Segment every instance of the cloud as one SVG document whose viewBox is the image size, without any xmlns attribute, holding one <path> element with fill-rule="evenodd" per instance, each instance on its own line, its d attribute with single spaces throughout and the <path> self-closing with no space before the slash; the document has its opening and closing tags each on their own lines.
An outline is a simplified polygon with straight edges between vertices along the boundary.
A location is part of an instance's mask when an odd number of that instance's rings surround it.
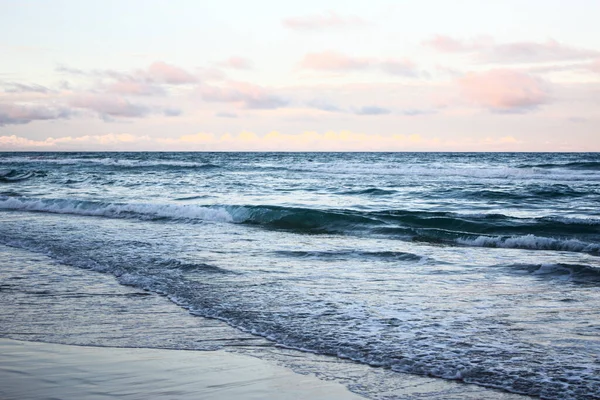
<svg viewBox="0 0 600 400">
<path fill-rule="evenodd" d="M 488 149 L 509 151 L 521 148 L 522 142 L 513 136 L 491 137 L 484 137 L 441 140 L 435 137 L 430 138 L 415 134 L 408 135 L 400 134 L 370 134 L 345 130 L 320 132 L 309 131 L 293 134 L 274 131 L 264 134 L 245 131 L 235 134 L 217 134 L 206 132 L 183 135 L 175 138 L 142 136 L 127 134 L 87 135 L 79 137 L 48 138 L 44 140 L 34 140 L 17 136 L 0 136 L 0 149 L 7 151 L 16 150 L 124 150 L 167 150 L 171 151 L 186 150 L 229 151 L 393 151 L 420 150 L 463 150 L 468 149 L 477 150 Z"/>
<path fill-rule="evenodd" d="M 90 73 L 78 68 L 69 67 L 65 65 L 59 64 L 55 69 L 56 72 L 73 75 L 89 75 Z"/>
<path fill-rule="evenodd" d="M 105 86 L 104 85 L 104 90 L 109 93 L 125 95 L 148 96 L 164 95 L 166 94 L 165 90 L 161 87 L 154 84 L 149 83 L 130 80 L 119 80 L 121 81 L 113 82 Z"/>
<path fill-rule="evenodd" d="M 37 84 L 26 84 L 14 82 L 7 82 L 2 85 L 7 88 L 4 90 L 8 93 L 51 93 L 52 90 L 44 86 Z"/>
<path fill-rule="evenodd" d="M 392 112 L 389 109 L 377 106 L 366 106 L 355 110 L 354 113 L 357 115 L 382 115 L 389 114 Z"/>
<path fill-rule="evenodd" d="M 271 91 L 260 86 L 242 82 L 230 82 L 228 86 L 219 86 L 201 85 L 198 90 L 200 95 L 205 101 L 214 102 L 225 102 L 238 103 L 248 109 L 274 109 L 286 106 L 289 102 L 288 100 L 275 94 Z"/>
<path fill-rule="evenodd" d="M 54 144 L 51 137 L 43 141 L 38 141 L 16 136 L 15 134 L 10 136 L 0 136 L 0 148 L 5 149 L 32 149 L 38 148 L 49 147 L 54 146 Z"/>
<path fill-rule="evenodd" d="M 52 120 L 68 118 L 73 115 L 72 111 L 64 107 L 55 107 L 43 105 L 30 105 L 8 104 L 0 104 L 0 126 L 20 124 L 26 124 L 33 121 Z"/>
<path fill-rule="evenodd" d="M 221 118 L 237 118 L 238 116 L 237 114 L 229 112 L 218 112 L 214 115 Z"/>
<path fill-rule="evenodd" d="M 195 68 L 196 74 L 199 78 L 199 81 L 205 82 L 210 81 L 221 81 L 226 79 L 226 75 L 221 69 L 213 67 L 207 67 L 209 68 L 201 67 Z"/>
<path fill-rule="evenodd" d="M 418 71 L 416 69 L 416 65 L 411 61 L 407 59 L 397 60 L 392 59 L 388 59 L 379 63 L 380 68 L 384 71 L 390 74 L 411 77 L 415 77 L 419 75 Z"/>
<path fill-rule="evenodd" d="M 175 85 L 197 83 L 197 78 L 182 68 L 163 62 L 155 62 L 149 66 L 147 73 L 152 81 Z"/>
<path fill-rule="evenodd" d="M 438 110 L 432 109 L 405 109 L 407 110 L 402 110 L 397 113 L 404 116 L 414 117 L 413 116 L 429 115 L 434 114 L 438 112 Z"/>
<path fill-rule="evenodd" d="M 408 109 L 395 112 L 387 108 L 373 105 L 347 109 L 342 108 L 323 99 L 315 99 L 306 103 L 308 107 L 323 111 L 329 112 L 348 113 L 361 116 L 369 116 L 393 114 L 405 116 L 416 116 L 433 114 L 438 111 L 434 109 Z"/>
<path fill-rule="evenodd" d="M 573 116 L 575 117 L 569 117 L 567 120 L 572 123 L 584 123 L 588 122 L 588 119 L 584 117 L 577 117 Z"/>
<path fill-rule="evenodd" d="M 550 38 L 545 42 L 537 42 L 523 41 L 497 44 L 492 38 L 483 36 L 468 40 L 463 40 L 437 34 L 434 38 L 423 42 L 423 45 L 430 47 L 440 52 L 449 53 L 472 53 L 478 61 L 489 63 L 529 63 L 576 60 L 584 60 L 600 56 L 600 51 L 580 48 L 566 45 Z"/>
<path fill-rule="evenodd" d="M 55 69 L 58 72 L 74 75 L 105 79 L 109 79 L 124 83 L 153 84 L 180 85 L 197 83 L 199 79 L 195 75 L 180 67 L 160 61 L 156 61 L 148 66 L 148 68 L 125 72 L 108 69 L 87 71 L 62 65 L 60 65 Z"/>
<path fill-rule="evenodd" d="M 493 46 L 493 39 L 487 36 L 482 36 L 467 40 L 462 40 L 443 35 L 435 35 L 433 38 L 422 42 L 423 45 L 430 47 L 440 52 L 451 53 L 472 52 L 486 47 Z"/>
<path fill-rule="evenodd" d="M 171 117 L 178 116 L 182 114 L 182 110 L 181 110 L 177 108 L 164 108 L 166 109 L 162 109 L 161 111 L 164 116 Z"/>
<path fill-rule="evenodd" d="M 355 16 L 342 16 L 332 11 L 326 12 L 327 13 L 286 18 L 282 22 L 283 26 L 289 29 L 301 31 L 310 31 L 330 29 L 348 28 L 357 27 L 363 27 L 370 24 L 362 18 Z"/>
<path fill-rule="evenodd" d="M 70 104 L 72 107 L 86 109 L 97 112 L 102 117 L 121 117 L 132 118 L 147 116 L 151 111 L 149 107 L 139 104 L 133 103 L 122 97 L 104 95 L 84 94 L 75 97 L 71 99 Z"/>
<path fill-rule="evenodd" d="M 229 68 L 240 70 L 249 70 L 253 69 L 253 65 L 252 61 L 246 58 L 236 56 L 233 56 L 218 64 L 224 67 Z"/>
<path fill-rule="evenodd" d="M 160 114 L 170 117 L 181 115 L 180 109 L 170 107 L 166 108 L 158 107 L 153 107 L 138 103 L 135 103 L 123 97 L 103 94 L 92 94 L 88 93 L 75 96 L 71 98 L 69 103 L 71 107 L 87 110 L 97 113 L 98 116 L 107 122 L 111 122 L 116 118 L 140 118 L 145 117 L 151 114 Z"/>
<path fill-rule="evenodd" d="M 506 61 L 513 62 L 532 62 L 563 61 L 585 59 L 596 57 L 600 55 L 599 51 L 578 48 L 564 45 L 554 40 L 549 40 L 544 43 L 526 42 L 519 42 L 496 45 L 482 57 L 486 60 L 498 62 Z"/>
<path fill-rule="evenodd" d="M 227 133 L 220 135 L 205 132 L 189 135 L 184 135 L 177 138 L 157 138 L 156 142 L 161 144 L 163 148 L 176 149 L 224 150 L 243 151 L 308 151 L 317 149 L 321 151 L 335 150 L 348 151 L 388 151 L 392 149 L 398 150 L 431 146 L 439 142 L 435 140 L 427 140 L 418 135 L 404 135 L 400 134 L 392 135 L 368 134 L 344 130 L 323 132 L 307 131 L 297 134 L 289 134 L 273 131 L 264 135 L 260 135 L 253 132 L 243 131 L 236 135 Z"/>
<path fill-rule="evenodd" d="M 367 58 L 360 58 L 347 56 L 341 53 L 333 51 L 327 51 L 323 52 L 306 54 L 300 64 L 303 68 L 327 71 L 345 71 L 366 69 L 373 63 L 373 59 Z"/>
<path fill-rule="evenodd" d="M 333 112 L 339 112 L 344 111 L 339 107 L 326 100 L 320 99 L 314 99 L 310 101 L 305 104 L 311 108 L 317 109 L 322 111 Z"/>
<path fill-rule="evenodd" d="M 103 135 L 87 135 L 79 137 L 73 137 L 69 136 L 60 138 L 56 138 L 50 137 L 44 140 L 34 140 L 16 136 L 17 135 L 5 136 L 0 136 L 0 148 L 5 149 L 32 149 L 45 148 L 62 149 L 85 148 L 89 149 L 104 148 L 115 148 L 115 146 L 132 145 L 136 146 L 143 143 L 148 144 L 152 139 L 147 136 L 136 136 L 129 134 L 117 134 L 111 133 Z"/>
<path fill-rule="evenodd" d="M 371 69 L 378 69 L 392 75 L 412 77 L 418 77 L 419 73 L 414 63 L 408 59 L 389 59 L 381 60 L 376 58 L 362 57 L 354 57 L 346 55 L 342 53 L 330 50 L 330 51 L 311 53 L 306 54 L 300 63 L 302 68 L 324 71 L 337 72 L 343 72 L 364 70 Z"/>
<path fill-rule="evenodd" d="M 465 97 L 474 103 L 488 108 L 493 111 L 502 112 L 518 113 L 530 111 L 549 101 L 549 95 L 546 85 L 542 80 L 525 73 L 507 69 L 495 69 L 483 72 L 472 72 L 459 79 L 458 83 Z"/>
<path fill-rule="evenodd" d="M 589 65 L 589 69 L 594 72 L 599 73 L 600 73 L 600 58 L 599 58 L 595 60 Z"/>
</svg>

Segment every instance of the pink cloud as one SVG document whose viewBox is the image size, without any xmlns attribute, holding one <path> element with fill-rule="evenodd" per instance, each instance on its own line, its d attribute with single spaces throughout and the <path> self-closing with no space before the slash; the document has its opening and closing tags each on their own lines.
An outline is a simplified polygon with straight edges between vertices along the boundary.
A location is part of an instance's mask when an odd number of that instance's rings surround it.
<svg viewBox="0 0 600 400">
<path fill-rule="evenodd" d="M 215 113 L 215 116 L 221 118 L 238 118 L 238 114 L 234 113 L 223 111 L 224 112 L 219 112 Z"/>
<path fill-rule="evenodd" d="M 216 102 L 229 102 L 241 104 L 244 108 L 251 109 L 275 109 L 287 105 L 289 101 L 277 95 L 270 90 L 260 86 L 242 82 L 231 82 L 226 86 L 215 86 L 203 85 L 199 87 L 199 94 L 205 101 Z"/>
<path fill-rule="evenodd" d="M 351 57 L 335 51 L 324 51 L 326 52 L 314 53 L 310 53 L 306 54 L 300 64 L 303 68 L 328 71 L 344 71 L 366 69 L 372 64 L 374 60 L 369 58 L 365 58 Z"/>
<path fill-rule="evenodd" d="M 481 36 L 470 40 L 458 39 L 442 35 L 438 35 L 422 44 L 444 53 L 472 53 L 480 62 L 499 63 L 519 63 L 542 62 L 577 60 L 583 60 L 600 56 L 599 51 L 575 47 L 563 44 L 551 38 L 545 42 L 530 42 L 526 41 L 496 44 L 491 37 Z"/>
<path fill-rule="evenodd" d="M 160 61 L 152 63 L 147 69 L 140 69 L 128 72 L 117 71 L 112 69 L 84 71 L 80 69 L 63 66 L 56 67 L 58 72 L 74 75 L 85 76 L 104 79 L 111 79 L 120 82 L 129 82 L 165 84 L 169 85 L 192 84 L 198 82 L 198 78 L 193 74 L 180 67 Z"/>
<path fill-rule="evenodd" d="M 356 16 L 351 16 L 343 17 L 332 11 L 319 15 L 312 15 L 286 18 L 281 22 L 285 27 L 290 29 L 303 31 L 318 30 L 337 28 L 360 27 L 368 25 L 368 22 L 361 18 Z"/>
<path fill-rule="evenodd" d="M 458 83 L 465 97 L 472 102 L 488 108 L 494 111 L 505 112 L 524 112 L 529 111 L 549 101 L 549 96 L 545 83 L 541 80 L 525 73 L 507 69 L 496 69 L 478 73 L 472 72 L 459 79 Z"/>
<path fill-rule="evenodd" d="M 9 93 L 42 93 L 47 94 L 52 92 L 52 90 L 44 86 L 37 84 L 32 83 L 30 84 L 26 84 L 15 82 L 9 82 L 2 85 L 6 87 L 5 91 Z"/>
<path fill-rule="evenodd" d="M 153 80 L 164 83 L 173 85 L 194 83 L 197 82 L 197 78 L 182 68 L 163 62 L 155 62 L 148 67 L 148 74 Z"/>
<path fill-rule="evenodd" d="M 106 121 L 110 121 L 114 118 L 138 118 L 145 117 L 151 114 L 162 114 L 166 116 L 177 116 L 181 114 L 180 109 L 170 108 L 152 107 L 142 104 L 132 102 L 125 98 L 119 96 L 90 94 L 80 94 L 72 98 L 70 102 L 70 107 L 88 110 L 97 113 L 100 117 Z"/>
<path fill-rule="evenodd" d="M 354 110 L 355 115 L 369 116 L 378 115 L 383 115 L 390 114 L 392 110 L 378 106 L 365 106 L 358 109 Z"/>
<path fill-rule="evenodd" d="M 129 134 L 118 134 L 110 133 L 103 135 L 88 135 L 77 137 L 68 136 L 57 138 L 49 137 L 43 140 L 34 140 L 14 135 L 8 136 L 0 136 L 0 149 L 29 149 L 46 148 L 51 147 L 55 149 L 62 149 L 66 150 L 73 149 L 97 149 L 98 147 L 108 149 L 117 149 L 130 144 L 132 149 L 139 149 L 139 147 L 132 147 L 151 143 L 152 139 L 148 136 L 136 136 Z"/>
<path fill-rule="evenodd" d="M 105 89 L 107 92 L 125 95 L 150 96 L 157 95 L 165 95 L 165 90 L 159 86 L 149 83 L 145 82 L 133 81 L 116 81 L 106 86 Z"/>
<path fill-rule="evenodd" d="M 462 40 L 443 35 L 436 35 L 432 38 L 421 43 L 424 45 L 430 47 L 440 52 L 449 53 L 469 52 L 493 45 L 493 39 L 486 36 L 482 36 L 469 40 Z"/>
<path fill-rule="evenodd" d="M 600 58 L 594 61 L 589 65 L 589 69 L 594 72 L 599 73 L 600 73 Z"/>
<path fill-rule="evenodd" d="M 392 75 L 411 77 L 417 77 L 421 75 L 416 66 L 410 59 L 391 59 L 381 60 L 376 58 L 360 57 L 353 57 L 334 51 L 326 51 L 318 53 L 307 53 L 299 64 L 303 68 L 323 71 L 338 72 L 343 72 L 373 69 L 378 69 Z"/>
<path fill-rule="evenodd" d="M 87 94 L 77 96 L 70 100 L 71 107 L 86 109 L 94 111 L 104 117 L 106 116 L 117 117 L 142 117 L 150 113 L 150 108 L 140 104 L 133 103 L 123 97 Z"/>
<path fill-rule="evenodd" d="M 219 64 L 227 68 L 242 70 L 249 70 L 253 68 L 253 64 L 251 60 L 241 57 L 233 56 L 220 63 Z"/>
<path fill-rule="evenodd" d="M 74 113 L 65 107 L 57 107 L 42 105 L 29 105 L 7 104 L 0 104 L 0 126 L 19 124 L 26 124 L 33 121 L 63 119 L 68 118 Z"/>
<path fill-rule="evenodd" d="M 386 72 L 393 75 L 399 75 L 404 76 L 415 77 L 419 74 L 416 67 L 415 63 L 407 59 L 397 60 L 389 59 L 384 61 L 379 64 L 381 69 Z"/>
<path fill-rule="evenodd" d="M 517 42 L 497 45 L 492 47 L 486 54 L 482 55 L 485 60 L 495 62 L 509 61 L 510 62 L 532 62 L 561 61 L 583 59 L 593 58 L 599 56 L 600 52 L 593 50 L 583 49 L 565 45 L 555 40 L 549 40 L 544 43 L 530 42 Z"/>
</svg>

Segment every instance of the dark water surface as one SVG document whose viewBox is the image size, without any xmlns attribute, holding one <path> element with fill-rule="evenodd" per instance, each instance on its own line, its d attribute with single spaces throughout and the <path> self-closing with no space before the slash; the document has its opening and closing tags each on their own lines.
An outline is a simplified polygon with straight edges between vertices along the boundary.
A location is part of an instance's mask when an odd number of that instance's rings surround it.
<svg viewBox="0 0 600 400">
<path fill-rule="evenodd" d="M 218 318 L 235 327 L 289 347 L 354 360 L 400 372 L 453 379 L 546 398 L 567 399 L 600 398 L 600 154 L 343 153 L 0 153 L 0 244 L 40 253 L 69 266 L 110 273 L 123 284 L 163 294 L 195 315 Z M 171 335 L 189 335 L 175 325 Z"/>
</svg>

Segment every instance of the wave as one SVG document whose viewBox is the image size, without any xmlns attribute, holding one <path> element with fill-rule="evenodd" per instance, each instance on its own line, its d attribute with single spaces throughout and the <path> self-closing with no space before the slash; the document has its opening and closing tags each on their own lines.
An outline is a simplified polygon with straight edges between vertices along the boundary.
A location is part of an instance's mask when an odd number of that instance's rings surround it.
<svg viewBox="0 0 600 400">
<path fill-rule="evenodd" d="M 391 195 L 397 192 L 396 190 L 390 190 L 375 188 L 367 188 L 369 189 L 356 190 L 352 190 L 340 192 L 338 192 L 338 194 L 347 195 L 363 195 L 378 196 L 382 196 Z"/>
<path fill-rule="evenodd" d="M 425 259 L 425 257 L 415 254 L 406 252 L 390 251 L 365 251 L 349 250 L 327 251 L 283 251 L 277 251 L 276 254 L 287 257 L 317 259 L 345 259 L 353 257 L 360 258 L 364 258 L 383 259 L 393 261 L 421 261 Z"/>
<path fill-rule="evenodd" d="M 19 192 L 8 190 L 10 191 L 4 191 L 0 192 L 0 197 L 19 197 L 23 196 L 23 194 Z"/>
<path fill-rule="evenodd" d="M 91 165 L 101 165 L 110 167 L 129 168 L 175 167 L 180 168 L 207 169 L 211 169 L 222 168 L 217 164 L 202 162 L 171 160 L 144 160 L 105 158 L 55 158 L 33 157 L 12 157 L 10 158 L 0 158 L 0 163 L 38 163 L 62 165 L 76 165 L 80 166 Z"/>
<path fill-rule="evenodd" d="M 426 162 L 412 158 L 401 160 L 390 159 L 385 162 L 377 161 L 373 163 L 358 163 L 325 158 L 320 163 L 310 162 L 306 159 L 292 159 L 288 164 L 279 162 L 265 163 L 261 160 L 232 157 L 226 166 L 213 163 L 210 157 L 198 157 L 187 155 L 160 154 L 146 155 L 101 153 L 88 155 L 82 154 L 74 154 L 66 156 L 24 155 L 5 157 L 0 158 L 0 164 L 44 164 L 67 165 L 82 167 L 99 165 L 108 168 L 123 168 L 190 169 L 209 170 L 221 168 L 245 171 L 304 174 L 345 175 L 362 175 L 405 176 L 411 179 L 449 177 L 461 180 L 476 178 L 484 180 L 519 180 L 523 179 L 540 180 L 556 180 L 561 182 L 598 180 L 597 176 L 589 173 L 600 170 L 600 162 L 594 161 L 560 163 L 507 165 L 489 164 L 460 164 L 454 163 Z M 386 193 L 372 193 L 376 195 Z"/>
<path fill-rule="evenodd" d="M 536 201 L 552 199 L 571 198 L 577 198 L 591 195 L 589 191 L 582 191 L 571 188 L 569 185 L 561 184 L 552 184 L 554 185 L 529 187 L 522 189 L 507 191 L 509 190 L 494 190 L 490 189 L 478 190 L 466 190 L 459 192 L 461 197 L 468 198 L 489 200 L 498 201 L 513 201 L 532 200 Z"/>
<path fill-rule="evenodd" d="M 212 208 L 190 205 L 159 204 L 141 203 L 115 203 L 60 199 L 37 199 L 9 197 L 0 199 L 0 209 L 65 214 L 119 218 L 134 218 L 147 220 L 158 219 L 189 220 L 203 220 L 233 222 L 232 215 L 222 207 Z"/>
<path fill-rule="evenodd" d="M 236 274 L 236 272 L 213 265 L 205 263 L 191 262 L 186 262 L 175 259 L 171 259 L 167 260 L 153 260 L 153 266 L 154 264 L 160 268 L 167 268 L 169 269 L 183 271 L 187 273 L 205 273 L 228 274 Z"/>
<path fill-rule="evenodd" d="M 0 170 L 0 182 L 10 183 L 11 182 L 16 182 L 26 180 L 38 175 L 44 175 L 40 170 L 40 172 L 32 171 L 23 171 L 12 169 L 8 170 Z"/>
<path fill-rule="evenodd" d="M 555 163 L 526 164 L 521 165 L 517 168 L 528 168 L 551 169 L 558 169 L 583 170 L 587 170 L 596 171 L 600 170 L 600 161 L 581 161 L 579 162 Z"/>
<path fill-rule="evenodd" d="M 207 205 L 185 204 L 118 203 L 65 199 L 39 199 L 9 196 L 0 198 L 0 209 L 117 218 L 125 218 L 145 220 L 164 220 L 191 223 L 210 221 L 241 224 L 304 234 L 381 235 L 400 240 L 418 241 L 448 245 L 584 252 L 596 254 L 600 251 L 600 225 L 600 220 L 558 217 L 520 218 L 511 217 L 501 214 L 461 214 L 446 212 L 397 210 L 363 211 L 344 209 L 320 209 L 259 205 Z"/>
<path fill-rule="evenodd" d="M 580 252 L 596 254 L 600 253 L 600 245 L 595 243 L 589 243 L 581 241 L 577 239 L 560 239 L 536 236 L 532 234 L 522 236 L 500 237 L 479 236 L 473 239 L 468 239 L 462 238 L 456 240 L 459 244 L 478 247 L 507 248 L 537 250 L 552 250 L 561 251 Z"/>
<path fill-rule="evenodd" d="M 570 264 L 560 263 L 554 264 L 550 263 L 548 264 L 517 264 L 499 265 L 496 267 L 502 267 L 512 269 L 519 271 L 525 271 L 533 275 L 534 275 L 546 278 L 554 278 L 563 279 L 579 283 L 600 283 L 600 268 L 588 265 L 578 264 Z"/>
<path fill-rule="evenodd" d="M 180 197 L 174 199 L 174 200 L 179 201 L 187 201 L 192 200 L 205 199 L 214 197 L 215 196 L 203 194 L 205 195 L 195 195 Z"/>
<path fill-rule="evenodd" d="M 449 165 L 442 165 L 438 167 L 430 165 L 412 164 L 371 165 L 359 164 L 342 164 L 332 163 L 315 166 L 311 165 L 297 168 L 295 171 L 314 174 L 349 175 L 365 175 L 402 176 L 414 179 L 423 178 L 436 178 L 443 177 L 472 180 L 474 178 L 492 181 L 516 181 L 525 179 L 537 181 L 543 181 L 550 180 L 562 182 L 589 180 L 598 181 L 598 177 L 584 168 L 570 168 L 565 170 L 544 168 L 537 168 L 521 166 L 506 166 L 472 165 L 467 166 Z"/>
</svg>

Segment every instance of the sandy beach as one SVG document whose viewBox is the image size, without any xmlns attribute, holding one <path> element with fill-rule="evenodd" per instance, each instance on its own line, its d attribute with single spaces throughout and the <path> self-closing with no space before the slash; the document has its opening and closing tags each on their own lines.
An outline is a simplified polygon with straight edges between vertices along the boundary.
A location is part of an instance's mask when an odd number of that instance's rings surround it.
<svg viewBox="0 0 600 400">
<path fill-rule="evenodd" d="M 12 399 L 182 399 L 361 399 L 339 383 L 323 381 L 313 376 L 295 374 L 290 370 L 256 358 L 222 351 L 195 351 L 85 347 L 16 341 L 8 339 L 0 339 L 0 375 L 1 379 L 0 398 L 7 400 Z"/>
</svg>

